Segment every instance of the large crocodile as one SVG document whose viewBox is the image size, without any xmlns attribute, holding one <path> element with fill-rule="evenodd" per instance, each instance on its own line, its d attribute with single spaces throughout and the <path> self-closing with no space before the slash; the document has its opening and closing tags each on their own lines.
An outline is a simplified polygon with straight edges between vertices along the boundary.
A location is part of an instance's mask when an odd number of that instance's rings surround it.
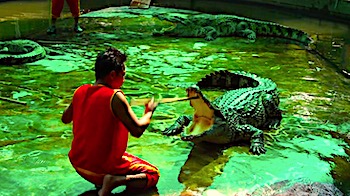
<svg viewBox="0 0 350 196">
<path fill-rule="evenodd" d="M 173 23 L 173 26 L 159 30 L 160 31 L 155 30 L 153 33 L 154 36 L 159 36 L 164 35 L 178 37 L 204 37 L 208 41 L 212 41 L 218 37 L 237 36 L 247 37 L 250 40 L 255 41 L 257 36 L 272 36 L 292 40 L 305 46 L 309 46 L 313 41 L 308 34 L 300 30 L 281 25 L 276 23 L 251 19 L 232 15 L 226 15 L 222 14 L 216 15 L 202 13 L 202 14 L 185 15 L 171 14 L 154 14 L 153 16 L 161 20 L 165 20 Z"/>
<path fill-rule="evenodd" d="M 31 40 L 13 40 L 9 41 L 1 41 L 0 44 L 0 64 L 5 65 L 22 64 L 36 61 L 45 57 L 46 56 L 46 52 L 44 48 L 39 44 L 38 43 Z"/>
<path fill-rule="evenodd" d="M 282 111 L 278 108 L 279 100 L 276 84 L 270 79 L 259 77 L 256 75 L 244 72 L 240 72 L 218 71 L 210 74 L 200 80 L 197 84 L 186 89 L 189 98 L 199 97 L 196 99 L 191 99 L 190 104 L 195 110 L 194 115 L 184 115 L 179 117 L 174 124 L 162 132 L 165 135 L 175 135 L 181 133 L 181 139 L 185 141 L 192 141 L 196 143 L 204 141 L 219 144 L 228 144 L 239 141 L 250 141 L 250 151 L 254 154 L 261 154 L 266 152 L 264 145 L 264 135 L 262 129 L 277 128 L 282 118 Z M 211 102 L 204 96 L 200 89 L 207 89 L 210 88 L 217 88 L 229 90 Z"/>
</svg>

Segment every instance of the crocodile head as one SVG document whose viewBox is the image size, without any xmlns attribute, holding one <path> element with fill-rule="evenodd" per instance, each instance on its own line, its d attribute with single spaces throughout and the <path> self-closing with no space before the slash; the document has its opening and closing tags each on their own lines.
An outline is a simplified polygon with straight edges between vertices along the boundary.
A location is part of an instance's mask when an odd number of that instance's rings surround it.
<svg viewBox="0 0 350 196">
<path fill-rule="evenodd" d="M 216 143 L 224 143 L 228 141 L 222 141 L 224 142 L 217 141 L 221 137 L 217 137 L 217 133 L 222 131 L 223 134 L 226 126 L 225 119 L 217 108 L 211 104 L 209 100 L 202 94 L 198 87 L 194 86 L 186 89 L 188 98 L 195 97 L 199 97 L 195 99 L 191 99 L 190 104 L 195 110 L 194 116 L 192 121 L 189 127 L 184 130 L 180 138 L 185 141 L 194 141 L 192 142 L 209 141 L 215 138 Z M 216 133 L 212 134 L 214 130 Z"/>
<path fill-rule="evenodd" d="M 187 14 L 175 13 L 156 13 L 151 16 L 158 18 L 160 20 L 164 20 L 174 23 L 180 23 L 185 24 L 186 20 L 188 17 L 188 15 Z"/>
<path fill-rule="evenodd" d="M 36 42 L 35 42 L 31 40 L 22 40 L 18 39 L 20 40 L 15 40 L 0 42 L 0 64 L 10 65 L 17 64 L 22 64 L 36 61 L 37 60 L 44 58 L 46 56 L 46 52 L 44 48 Z"/>
<path fill-rule="evenodd" d="M 159 36 L 163 35 L 172 36 L 179 36 L 177 35 L 186 36 L 190 36 L 194 33 L 191 32 L 190 24 L 187 24 L 191 21 L 190 20 L 186 20 L 188 16 L 187 15 L 179 14 L 153 14 L 153 17 L 155 17 L 161 20 L 164 20 L 172 23 L 171 24 L 169 27 L 163 28 L 160 30 L 154 30 L 153 33 L 154 36 Z"/>
<path fill-rule="evenodd" d="M 33 50 L 30 45 L 23 43 L 25 44 L 19 44 L 16 42 L 11 42 L 11 41 L 4 44 L 0 44 L 0 51 L 1 53 L 10 54 L 24 54 L 32 51 Z"/>
</svg>

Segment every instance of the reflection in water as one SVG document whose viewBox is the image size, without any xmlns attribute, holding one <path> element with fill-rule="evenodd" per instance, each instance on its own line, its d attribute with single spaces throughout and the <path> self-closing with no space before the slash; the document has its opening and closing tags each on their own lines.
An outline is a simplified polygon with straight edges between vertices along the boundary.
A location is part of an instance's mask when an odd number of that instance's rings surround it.
<svg viewBox="0 0 350 196">
<path fill-rule="evenodd" d="M 347 73 L 346 74 L 350 76 L 350 40 L 349 38 L 348 42 L 345 43 L 343 47 L 341 59 L 342 59 L 341 63 L 343 71 Z"/>
<path fill-rule="evenodd" d="M 136 196 L 158 196 L 159 194 L 157 189 L 156 187 L 154 188 L 148 189 L 147 191 L 140 193 L 131 193 L 126 191 L 122 191 L 118 192 L 119 188 L 117 188 L 118 190 L 116 191 L 115 189 L 113 192 L 110 196 L 131 196 L 129 195 Z M 77 195 L 80 196 L 94 196 L 98 195 L 98 191 L 96 190 L 89 190 Z"/>
<path fill-rule="evenodd" d="M 48 26 L 50 21 L 50 0 L 41 0 L 31 1 L 29 0 L 25 1 L 12 1 L 0 2 L 0 40 L 15 38 L 22 38 L 22 36 L 27 36 L 37 32 L 45 30 Z M 67 5 L 65 5 L 62 16 L 62 18 L 70 17 L 69 12 Z"/>
<path fill-rule="evenodd" d="M 44 19 L 48 19 L 50 11 L 49 9 L 50 7 L 50 1 L 46 0 L 44 1 L 11 1 L 0 3 L 0 22 L 2 22 L 17 19 L 37 19 L 39 18 Z"/>
<path fill-rule="evenodd" d="M 16 38 L 20 38 L 21 36 L 21 34 L 19 24 L 19 19 L 16 19 L 14 23 L 15 25 L 15 36 Z"/>
<path fill-rule="evenodd" d="M 349 44 L 350 37 L 346 37 L 349 35 L 343 36 L 339 36 L 341 37 L 325 34 L 323 35 L 319 34 L 321 35 L 317 35 L 317 40 L 315 44 L 315 54 L 326 61 L 329 65 L 334 67 L 339 72 L 345 76 L 345 77 L 350 78 L 350 67 L 349 62 L 350 54 L 349 50 L 350 46 Z M 350 33 L 350 28 L 349 31 Z"/>
<path fill-rule="evenodd" d="M 229 159 L 228 155 L 223 154 L 224 147 L 216 144 L 212 144 L 203 142 L 198 144 L 194 145 L 185 163 L 181 168 L 180 173 L 178 177 L 179 182 L 183 183 L 186 186 L 184 191 L 188 190 L 197 190 L 195 191 L 203 190 L 211 185 L 215 177 L 221 174 L 225 165 Z"/>
</svg>

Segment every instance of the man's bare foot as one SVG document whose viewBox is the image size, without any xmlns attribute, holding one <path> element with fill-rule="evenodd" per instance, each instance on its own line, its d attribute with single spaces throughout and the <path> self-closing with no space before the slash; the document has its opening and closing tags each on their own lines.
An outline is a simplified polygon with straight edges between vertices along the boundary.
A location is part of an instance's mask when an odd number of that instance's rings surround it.
<svg viewBox="0 0 350 196">
<path fill-rule="evenodd" d="M 98 191 L 98 195 L 101 196 L 105 196 L 110 195 L 113 189 L 117 187 L 125 184 L 126 182 L 126 177 L 124 176 L 115 176 L 108 174 L 106 175 L 105 175 L 103 180 L 103 184 L 102 188 Z"/>
</svg>

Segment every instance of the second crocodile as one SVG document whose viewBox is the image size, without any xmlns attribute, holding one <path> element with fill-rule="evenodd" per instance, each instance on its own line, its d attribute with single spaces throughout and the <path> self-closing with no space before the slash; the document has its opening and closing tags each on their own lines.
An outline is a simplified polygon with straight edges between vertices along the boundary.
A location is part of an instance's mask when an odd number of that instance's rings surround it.
<svg viewBox="0 0 350 196">
<path fill-rule="evenodd" d="M 281 25 L 277 23 L 258 20 L 232 15 L 221 14 L 215 15 L 201 13 L 203 14 L 195 14 L 186 16 L 175 14 L 154 14 L 153 16 L 161 20 L 165 20 L 173 23 L 173 26 L 159 30 L 160 31 L 155 30 L 153 33 L 154 36 L 159 36 L 164 35 L 178 37 L 204 37 L 206 41 L 211 41 L 219 37 L 236 36 L 247 37 L 250 41 L 255 41 L 257 36 L 266 36 L 277 37 L 290 40 L 292 41 L 308 47 L 313 41 L 311 37 L 306 33 L 300 30 Z"/>
<path fill-rule="evenodd" d="M 11 40 L 9 41 L 0 41 L 0 64 L 5 65 L 16 65 L 28 63 L 36 61 L 45 58 L 46 54 L 46 51 L 44 47 L 43 47 L 39 44 L 38 43 L 31 40 Z"/>
</svg>

